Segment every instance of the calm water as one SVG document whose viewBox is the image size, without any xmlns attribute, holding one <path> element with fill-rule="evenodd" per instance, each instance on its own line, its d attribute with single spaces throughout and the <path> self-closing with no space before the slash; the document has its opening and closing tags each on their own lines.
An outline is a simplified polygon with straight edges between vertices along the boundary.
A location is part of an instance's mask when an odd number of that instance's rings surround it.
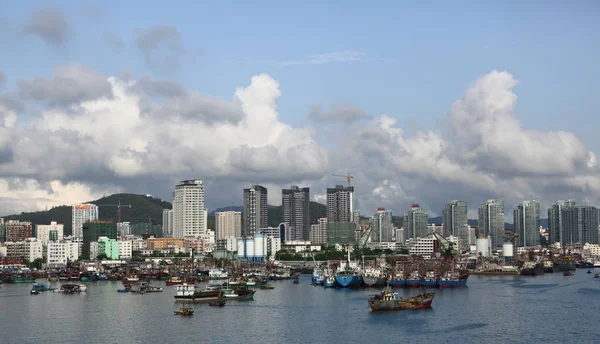
<svg viewBox="0 0 600 344">
<path fill-rule="evenodd" d="M 165 292 L 142 295 L 117 293 L 120 282 L 88 282 L 88 293 L 72 295 L 48 292 L 29 296 L 30 285 L 1 285 L 0 291 L 0 343 L 116 343 L 125 341 L 129 343 L 361 343 L 399 343 L 409 339 L 411 343 L 472 343 L 476 342 L 571 343 L 600 343 L 598 325 L 600 318 L 600 280 L 579 269 L 572 278 L 558 273 L 535 277 L 469 277 L 468 288 L 437 290 L 432 310 L 370 313 L 366 299 L 377 290 L 334 290 L 310 285 L 310 276 L 302 276 L 298 286 L 286 281 L 273 282 L 275 290 L 257 290 L 254 301 L 230 301 L 223 309 L 202 304 L 195 304 L 196 314 L 190 318 L 172 315 L 179 306 L 173 302 L 174 287 L 165 287 Z M 412 295 L 415 291 L 398 289 L 402 296 Z"/>
</svg>

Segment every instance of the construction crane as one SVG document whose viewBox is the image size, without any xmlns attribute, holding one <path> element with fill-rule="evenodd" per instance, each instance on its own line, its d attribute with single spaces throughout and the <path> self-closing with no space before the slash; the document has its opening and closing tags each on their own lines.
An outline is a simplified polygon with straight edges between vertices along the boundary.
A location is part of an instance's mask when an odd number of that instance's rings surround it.
<svg viewBox="0 0 600 344">
<path fill-rule="evenodd" d="M 334 174 L 330 174 L 333 176 L 346 178 L 348 182 L 348 186 L 349 185 L 351 184 L 351 180 L 355 177 L 349 173 L 346 175 Z"/>
<path fill-rule="evenodd" d="M 101 207 L 117 207 L 117 222 L 120 223 L 121 221 L 121 209 L 122 207 L 126 207 L 130 208 L 132 207 L 131 204 L 121 204 L 120 200 L 119 199 L 118 204 L 99 204 L 96 206 Z"/>
<path fill-rule="evenodd" d="M 444 238 L 438 233 L 434 231 L 434 232 L 429 233 L 426 237 L 433 237 L 439 242 L 441 251 L 441 255 L 445 258 L 453 258 L 456 254 L 457 253 L 454 247 L 454 243 L 450 242 L 450 241 Z"/>
</svg>

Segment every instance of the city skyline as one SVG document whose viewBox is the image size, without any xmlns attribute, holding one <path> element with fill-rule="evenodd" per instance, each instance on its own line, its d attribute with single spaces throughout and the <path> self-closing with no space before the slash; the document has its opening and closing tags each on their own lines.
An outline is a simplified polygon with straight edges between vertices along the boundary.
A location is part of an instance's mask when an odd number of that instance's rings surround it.
<svg viewBox="0 0 600 344">
<path fill-rule="evenodd" d="M 288 3 L 277 6 L 239 4 L 233 7 L 218 3 L 190 3 L 188 9 L 151 2 L 140 8 L 129 2 L 98 6 L 97 12 L 51 0 L 47 2 L 1 2 L 0 7 L 6 14 L 0 41 L 9 53 L 0 55 L 0 151 L 0 214 L 7 215 L 65 204 L 77 204 L 118 192 L 149 193 L 168 200 L 174 184 L 192 175 L 203 179 L 207 186 L 207 208 L 241 203 L 239 189 L 255 183 L 270 189 L 269 204 L 280 205 L 282 188 L 296 184 L 311 188 L 311 200 L 325 202 L 327 187 L 346 180 L 333 175 L 351 173 L 356 191 L 355 208 L 372 215 L 380 206 L 400 214 L 416 202 L 428 206 L 432 216 L 439 215 L 447 200 L 460 199 L 474 205 L 486 199 L 503 198 L 507 209 L 514 209 L 522 200 L 537 199 L 543 210 L 560 199 L 578 199 L 582 204 L 600 205 L 600 172 L 595 152 L 600 151 L 600 143 L 593 131 L 600 105 L 589 95 L 600 93 L 594 62 L 600 55 L 600 48 L 586 43 L 599 40 L 598 22 L 586 14 L 596 11 L 590 4 L 483 4 L 476 6 L 441 3 L 435 14 L 423 7 L 388 2 L 372 9 L 360 27 L 353 24 L 363 14 L 351 5 L 307 3 L 291 12 Z M 497 20 L 502 8 L 519 13 L 504 21 Z M 252 36 L 252 43 L 235 33 L 240 29 Z M 311 21 L 297 24 L 295 15 L 306 15 Z M 477 27 L 455 25 L 457 19 Z M 469 209 L 469 219 L 477 216 L 475 209 Z"/>
</svg>

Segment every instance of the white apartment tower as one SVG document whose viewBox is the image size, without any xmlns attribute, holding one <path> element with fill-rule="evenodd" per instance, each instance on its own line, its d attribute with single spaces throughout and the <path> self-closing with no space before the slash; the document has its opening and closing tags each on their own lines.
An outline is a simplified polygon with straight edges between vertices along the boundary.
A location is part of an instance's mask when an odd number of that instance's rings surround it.
<svg viewBox="0 0 600 344">
<path fill-rule="evenodd" d="M 242 236 L 242 213 L 238 211 L 225 211 L 221 212 L 215 212 L 216 239 L 219 240 L 232 236 L 237 238 Z"/>
<path fill-rule="evenodd" d="M 202 237 L 206 232 L 206 210 L 204 204 L 204 186 L 202 181 L 197 179 L 182 181 L 176 185 L 173 195 L 173 226 L 172 233 L 175 238 L 191 237 L 198 238 Z"/>
<path fill-rule="evenodd" d="M 36 238 L 40 241 L 46 246 L 50 241 L 59 241 L 63 240 L 64 232 L 64 225 L 53 221 L 48 225 L 36 225 Z"/>
<path fill-rule="evenodd" d="M 173 210 L 171 209 L 163 209 L 162 221 L 163 227 L 163 231 L 164 237 L 173 237 Z"/>
<path fill-rule="evenodd" d="M 72 231 L 73 237 L 81 239 L 83 238 L 82 225 L 87 222 L 97 221 L 99 218 L 99 213 L 98 206 L 93 204 L 81 204 L 77 205 L 72 205 Z"/>
</svg>

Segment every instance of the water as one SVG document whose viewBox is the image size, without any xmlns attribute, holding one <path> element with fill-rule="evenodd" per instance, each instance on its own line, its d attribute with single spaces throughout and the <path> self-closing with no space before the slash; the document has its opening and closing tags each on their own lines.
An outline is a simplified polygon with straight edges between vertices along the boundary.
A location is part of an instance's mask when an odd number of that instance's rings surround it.
<svg viewBox="0 0 600 344">
<path fill-rule="evenodd" d="M 301 276 L 298 286 L 286 281 L 273 282 L 275 290 L 257 290 L 254 301 L 229 301 L 224 308 L 210 307 L 205 304 L 194 304 L 196 312 L 191 318 L 172 315 L 181 305 L 173 302 L 174 287 L 166 287 L 165 292 L 142 295 L 117 293 L 122 284 L 114 282 L 90 282 L 87 293 L 74 295 L 46 292 L 39 295 L 29 295 L 30 285 L 1 285 L 0 293 L 0 343 L 120 343 L 287 343 L 398 343 L 410 339 L 410 343 L 507 343 L 568 342 L 597 343 L 597 323 L 600 318 L 600 280 L 579 269 L 572 278 L 558 273 L 534 277 L 469 277 L 468 288 L 437 290 L 432 310 L 371 313 L 367 306 L 367 297 L 378 290 L 334 290 L 310 285 L 310 276 Z M 415 290 L 397 289 L 403 297 L 414 295 Z"/>
</svg>

